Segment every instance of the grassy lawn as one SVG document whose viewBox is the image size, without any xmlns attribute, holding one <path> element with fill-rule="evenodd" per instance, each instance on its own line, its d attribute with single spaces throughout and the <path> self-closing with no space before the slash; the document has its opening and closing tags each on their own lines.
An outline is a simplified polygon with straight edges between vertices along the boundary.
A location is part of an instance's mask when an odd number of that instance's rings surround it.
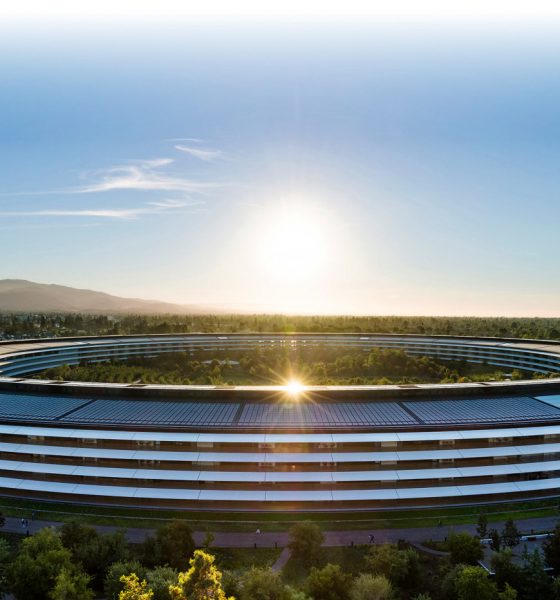
<svg viewBox="0 0 560 600">
<path fill-rule="evenodd" d="M 243 570 L 251 568 L 252 566 L 263 567 L 271 567 L 281 554 L 281 549 L 265 548 L 218 548 L 210 547 L 208 552 L 216 556 L 217 563 L 220 569 L 235 570 Z"/>
<path fill-rule="evenodd" d="M 314 566 L 320 568 L 330 563 L 340 565 L 344 572 L 356 575 L 366 570 L 366 563 L 364 558 L 369 549 L 369 545 L 357 545 L 352 547 L 325 547 L 321 549 L 321 556 Z M 285 566 L 282 572 L 282 576 L 286 583 L 296 586 L 301 585 L 308 575 L 308 569 L 299 561 L 290 559 Z"/>
</svg>

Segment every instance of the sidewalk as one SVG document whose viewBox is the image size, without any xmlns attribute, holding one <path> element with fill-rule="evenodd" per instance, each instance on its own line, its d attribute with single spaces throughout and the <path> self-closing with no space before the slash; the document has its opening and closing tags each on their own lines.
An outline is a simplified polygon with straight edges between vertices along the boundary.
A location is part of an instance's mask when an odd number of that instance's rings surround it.
<svg viewBox="0 0 560 600">
<path fill-rule="evenodd" d="M 375 543 L 394 543 L 400 540 L 419 543 L 427 539 L 438 540 L 443 540 L 453 532 L 465 531 L 474 535 L 476 531 L 476 524 L 463 525 L 393 529 L 379 529 L 344 531 L 326 531 L 324 546 L 346 546 L 364 544 L 369 544 L 370 534 L 375 535 Z M 213 546 L 225 548 L 232 547 L 284 547 L 288 541 L 288 531 L 280 532 L 267 532 L 261 524 L 259 534 L 242 532 L 213 532 L 214 536 Z M 33 521 L 29 520 L 27 527 L 22 527 L 20 518 L 7 516 L 5 524 L 1 531 L 26 535 L 28 529 L 31 535 L 43 527 L 60 526 L 61 522 L 39 520 Z M 551 531 L 560 520 L 555 517 L 543 517 L 545 518 L 526 519 L 515 521 L 518 527 L 524 534 L 533 531 Z M 155 529 L 127 528 L 126 535 L 128 542 L 139 543 L 154 533 Z M 193 536 L 197 545 L 202 545 L 207 533 L 206 531 L 195 531 Z M 99 533 L 111 533 L 117 531 L 117 526 L 94 526 Z M 489 523 L 490 528 L 502 529 L 504 522 Z"/>
</svg>

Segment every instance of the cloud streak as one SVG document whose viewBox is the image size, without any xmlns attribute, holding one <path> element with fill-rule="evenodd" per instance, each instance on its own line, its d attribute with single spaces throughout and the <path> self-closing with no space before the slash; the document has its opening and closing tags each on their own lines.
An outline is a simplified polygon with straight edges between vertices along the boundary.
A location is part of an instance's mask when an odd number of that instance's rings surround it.
<svg viewBox="0 0 560 600">
<path fill-rule="evenodd" d="M 90 184 L 70 189 L 66 192 L 81 194 L 105 192 L 119 190 L 158 191 L 195 193 L 221 186 L 212 182 L 201 182 L 186 178 L 173 176 L 161 171 L 161 167 L 166 166 L 172 163 L 173 159 L 156 159 L 149 161 L 144 161 L 131 165 L 122 165 L 96 172 L 99 180 Z"/>
<path fill-rule="evenodd" d="M 137 161 L 131 164 L 125 164 L 90 172 L 91 182 L 78 186 L 52 190 L 23 192 L 1 192 L 0 196 L 18 196 L 92 194 L 124 190 L 174 192 L 195 194 L 227 186 L 227 183 L 200 181 L 167 173 L 164 169 L 175 161 L 171 158 L 157 158 Z M 193 148 L 193 157 L 199 152 L 198 159 L 210 161 L 221 155 L 221 151 L 200 150 Z"/>
<path fill-rule="evenodd" d="M 9 217 L 80 217 L 125 220 L 135 220 L 143 216 L 167 213 L 192 212 L 196 212 L 201 209 L 194 208 L 205 203 L 202 202 L 188 202 L 176 200 L 165 200 L 158 202 L 153 202 L 140 207 L 113 209 L 49 209 L 30 211 L 6 211 L 0 212 L 0 216 Z"/>
<path fill-rule="evenodd" d="M 220 150 L 216 150 L 196 148 L 190 146 L 186 146 L 181 144 L 178 144 L 173 147 L 179 151 L 187 154 L 201 160 L 208 162 L 224 158 L 223 152 Z"/>
</svg>

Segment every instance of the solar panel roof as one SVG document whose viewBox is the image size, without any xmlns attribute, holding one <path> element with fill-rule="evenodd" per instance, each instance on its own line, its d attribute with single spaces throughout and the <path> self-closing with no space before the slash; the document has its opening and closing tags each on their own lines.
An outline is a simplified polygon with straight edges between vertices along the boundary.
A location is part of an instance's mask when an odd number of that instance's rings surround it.
<svg viewBox="0 0 560 600">
<path fill-rule="evenodd" d="M 40 420 L 52 420 L 70 411 L 85 405 L 91 400 L 88 398 L 79 398 L 60 396 L 56 397 L 28 394 L 20 394 L 0 393 L 0 415 L 5 419 L 24 419 L 29 421 Z"/>
<path fill-rule="evenodd" d="M 432 424 L 486 422 L 486 423 L 514 421 L 525 419 L 536 420 L 560 418 L 560 409 L 526 396 L 517 397 L 498 397 L 452 400 L 412 401 L 403 402 L 403 405 L 416 415 L 422 423 Z"/>
<path fill-rule="evenodd" d="M 529 396 L 424 399 L 397 401 L 386 400 L 374 402 L 256 402 L 213 402 L 192 400 L 144 398 L 140 399 L 91 397 L 0 392 L 0 419 L 5 421 L 52 422 L 59 424 L 88 425 L 202 427 L 236 427 L 245 429 L 304 428 L 332 429 L 359 427 L 374 427 L 378 428 L 451 425 L 460 424 L 501 424 L 534 421 L 560 421 L 560 404 L 555 396 L 533 398 Z M 243 441 L 247 443 L 274 443 L 311 441 L 300 434 L 262 434 L 257 441 L 254 434 L 246 433 Z M 239 435 L 228 431 L 219 434 L 185 433 L 181 441 L 240 442 Z M 322 438 L 312 439 L 316 443 L 355 441 L 342 432 L 335 434 L 322 434 Z M 351 434 L 367 436 L 369 441 L 391 441 L 396 434 L 379 432 L 375 434 Z M 411 432 L 398 434 L 401 441 L 418 437 L 426 439 L 427 433 Z M 155 434 L 160 441 L 177 439 L 178 433 L 160 432 Z M 96 437 L 96 433 L 69 431 L 68 436 Z M 443 432 L 431 432 L 432 439 L 443 439 Z M 511 436 L 513 430 L 502 429 L 503 437 Z M 457 432 L 447 432 L 450 439 L 458 438 Z M 114 433 L 114 438 L 123 439 L 124 433 Z M 39 432 L 28 435 L 44 435 Z"/>
<path fill-rule="evenodd" d="M 65 420 L 72 423 L 111 423 L 134 424 L 189 425 L 195 426 L 200 425 L 228 425 L 232 423 L 239 405 L 231 403 L 188 402 L 182 401 L 119 400 L 98 400 L 72 413 Z"/>
<path fill-rule="evenodd" d="M 395 402 L 385 402 L 365 403 L 349 402 L 345 403 L 304 404 L 295 403 L 291 404 L 280 403 L 274 404 L 248 404 L 244 406 L 239 421 L 239 425 L 246 426 L 273 425 L 282 426 L 319 426 L 384 425 L 397 425 L 416 424 L 417 420 Z"/>
</svg>

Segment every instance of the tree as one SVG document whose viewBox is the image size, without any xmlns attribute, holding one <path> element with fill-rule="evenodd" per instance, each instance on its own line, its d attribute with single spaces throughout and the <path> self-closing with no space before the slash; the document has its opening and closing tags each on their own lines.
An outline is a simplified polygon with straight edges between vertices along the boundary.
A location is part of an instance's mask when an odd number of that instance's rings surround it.
<svg viewBox="0 0 560 600">
<path fill-rule="evenodd" d="M 167 566 L 159 566 L 147 572 L 146 579 L 153 594 L 153 600 L 171 600 L 170 586 L 177 583 L 177 571 L 171 567 Z"/>
<path fill-rule="evenodd" d="M 553 579 L 552 588 L 552 597 L 551 595 L 552 600 L 560 600 L 560 578 L 556 577 Z"/>
<path fill-rule="evenodd" d="M 98 538 L 98 534 L 94 527 L 85 524 L 76 519 L 65 523 L 58 529 L 62 543 L 62 544 L 73 552 L 89 542 L 90 542 Z"/>
<path fill-rule="evenodd" d="M 305 566 L 309 567 L 316 562 L 320 554 L 321 546 L 324 540 L 324 536 L 320 529 L 316 524 L 309 522 L 303 522 L 295 525 L 290 529 L 288 547 L 294 560 L 302 562 Z"/>
<path fill-rule="evenodd" d="M 397 546 L 392 544 L 385 544 L 371 547 L 365 559 L 369 569 L 374 575 L 381 575 L 385 577 L 394 585 L 409 588 L 415 585 L 419 577 L 419 561 L 417 553 L 411 549 L 399 550 Z"/>
<path fill-rule="evenodd" d="M 495 600 L 497 593 L 495 584 L 491 582 L 486 571 L 482 567 L 474 566 L 465 566 L 458 574 L 455 588 L 457 592 L 457 600 Z"/>
<path fill-rule="evenodd" d="M 504 544 L 509 547 L 513 547 L 519 544 L 521 539 L 521 534 L 515 523 L 510 517 L 505 523 L 504 528 L 502 534 L 502 540 Z"/>
<path fill-rule="evenodd" d="M 500 551 L 502 544 L 501 536 L 500 536 L 499 532 L 495 529 L 491 529 L 489 533 L 490 543 L 490 547 L 493 551 L 498 552 Z"/>
<path fill-rule="evenodd" d="M 282 600 L 284 593 L 284 586 L 279 574 L 274 572 L 269 568 L 261 568 L 253 567 L 242 575 L 240 584 L 241 588 L 240 600 Z"/>
<path fill-rule="evenodd" d="M 441 566 L 441 571 L 438 578 L 441 582 L 439 586 L 439 596 L 446 600 L 457 600 L 457 594 L 456 585 L 459 574 L 465 566 L 460 564 L 454 565 L 450 565 L 450 563 L 443 563 Z"/>
<path fill-rule="evenodd" d="M 211 531 L 207 530 L 202 544 L 205 549 L 209 549 L 215 539 L 215 536 Z"/>
<path fill-rule="evenodd" d="M 188 568 L 189 560 L 192 556 L 195 549 L 195 545 L 192 535 L 192 530 L 186 522 L 178 520 L 172 520 L 157 530 L 155 538 L 153 537 L 147 538 L 142 545 L 141 553 L 142 557 L 142 563 L 149 567 L 167 565 L 179 570 Z"/>
<path fill-rule="evenodd" d="M 522 598 L 539 599 L 544 599 L 549 597 L 552 592 L 552 581 L 548 574 L 544 571 L 544 562 L 541 554 L 539 550 L 535 549 L 533 553 L 524 552 L 522 557 L 526 560 L 522 570 L 522 589 L 520 590 Z"/>
<path fill-rule="evenodd" d="M 483 558 L 483 549 L 479 539 L 464 532 L 452 534 L 449 539 L 449 543 L 450 559 L 453 564 L 462 564 L 473 565 Z"/>
<path fill-rule="evenodd" d="M 111 534 L 99 535 L 93 527 L 75 521 L 64 524 L 60 529 L 62 544 L 71 551 L 74 562 L 80 564 L 86 572 L 93 578 L 93 582 L 96 588 L 101 588 L 108 569 L 114 563 L 127 561 L 129 554 L 129 549 L 123 530 Z"/>
<path fill-rule="evenodd" d="M 122 576 L 123 589 L 119 594 L 119 600 L 152 600 L 153 596 L 153 592 L 149 588 L 145 580 L 140 581 L 136 574 L 133 573 L 127 576 Z"/>
<path fill-rule="evenodd" d="M 91 600 L 95 597 L 93 591 L 88 587 L 91 578 L 85 573 L 78 571 L 73 571 L 63 568 L 57 576 L 54 587 L 49 594 L 49 600 Z"/>
<path fill-rule="evenodd" d="M 8 570 L 10 562 L 11 556 L 11 552 L 9 543 L 5 538 L 0 538 L 0 599 L 8 591 L 9 587 L 8 574 Z"/>
<path fill-rule="evenodd" d="M 389 600 L 393 593 L 391 584 L 387 578 L 383 576 L 376 576 L 369 574 L 361 574 L 353 581 L 350 591 L 350 600 Z"/>
<path fill-rule="evenodd" d="M 58 576 L 63 569 L 70 571 L 73 569 L 70 551 L 63 547 L 60 537 L 53 528 L 44 528 L 32 536 L 22 540 L 19 553 L 9 569 L 8 576 L 11 583 L 11 591 L 18 600 L 36 600 L 40 598 L 46 598 L 55 585 Z"/>
<path fill-rule="evenodd" d="M 509 585 L 516 589 L 519 589 L 521 585 L 523 576 L 521 567 L 512 562 L 512 550 L 509 548 L 505 548 L 494 554 L 491 559 L 491 567 L 495 574 L 495 581 L 499 589 L 504 589 Z"/>
<path fill-rule="evenodd" d="M 556 574 L 560 573 L 560 524 L 557 524 L 552 535 L 545 540 L 542 547 L 546 563 L 549 567 L 553 568 Z"/>
<path fill-rule="evenodd" d="M 329 564 L 320 569 L 312 567 L 304 586 L 304 591 L 313 598 L 323 600 L 348 600 L 350 587 L 352 579 L 350 575 L 343 572 L 339 565 Z"/>
<path fill-rule="evenodd" d="M 222 573 L 214 566 L 215 557 L 201 550 L 195 550 L 193 557 L 189 560 L 190 567 L 189 571 L 178 573 L 178 583 L 169 587 L 172 600 L 226 600 L 226 596 L 221 585 Z"/>
<path fill-rule="evenodd" d="M 306 595 L 303 590 L 299 590 L 288 585 L 284 589 L 284 600 L 314 600 Z"/>
<path fill-rule="evenodd" d="M 107 570 L 104 582 L 104 591 L 109 600 L 117 600 L 124 587 L 122 577 L 133 573 L 137 575 L 140 580 L 146 579 L 146 569 L 137 561 L 121 561 L 112 564 Z"/>
<path fill-rule="evenodd" d="M 236 600 L 241 597 L 241 576 L 236 572 L 232 570 L 222 570 L 222 587 L 227 597 L 231 597 L 232 596 L 236 598 Z"/>
<path fill-rule="evenodd" d="M 517 596 L 518 596 L 517 590 L 508 584 L 506 584 L 505 589 L 501 592 L 498 593 L 498 600 L 517 600 Z"/>
<path fill-rule="evenodd" d="M 488 518 L 486 512 L 481 512 L 478 517 L 477 526 L 476 528 L 478 537 L 481 539 L 485 539 L 487 535 L 488 531 Z"/>
</svg>

